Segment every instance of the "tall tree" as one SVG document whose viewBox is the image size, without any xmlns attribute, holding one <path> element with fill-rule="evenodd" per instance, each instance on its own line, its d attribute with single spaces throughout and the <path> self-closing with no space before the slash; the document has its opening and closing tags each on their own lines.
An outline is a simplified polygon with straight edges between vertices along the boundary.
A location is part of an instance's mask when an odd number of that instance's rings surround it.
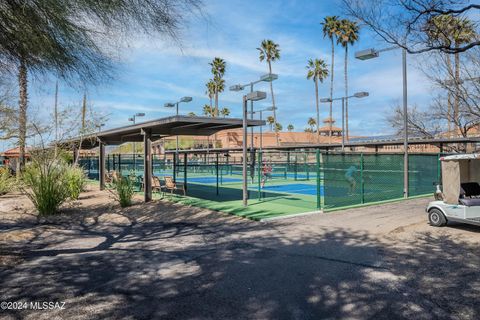
<svg viewBox="0 0 480 320">
<path fill-rule="evenodd" d="M 28 105 L 28 74 L 54 74 L 60 77 L 80 80 L 82 85 L 105 77 L 112 66 L 110 54 L 118 44 L 118 35 L 133 30 L 148 33 L 157 32 L 175 37 L 184 19 L 182 13 L 193 8 L 198 8 L 199 2 L 195 0 L 144 0 L 142 4 L 135 0 L 123 0 L 85 1 L 69 0 L 47 1 L 31 1 L 14 0 L 2 2 L 0 6 L 0 69 L 17 73 L 19 87 L 18 130 L 19 160 L 20 170 L 25 164 L 25 147 L 28 121 L 27 117 Z"/>
<path fill-rule="evenodd" d="M 325 62 L 321 59 L 314 59 L 316 60 L 309 59 L 307 66 L 307 79 L 313 79 L 315 86 L 316 110 L 316 123 L 320 123 L 319 99 L 318 88 L 318 84 L 319 80 L 322 84 L 325 78 L 328 77 L 328 68 Z M 320 142 L 320 137 L 319 126 L 317 126 L 317 142 Z"/>
<path fill-rule="evenodd" d="M 462 45 L 466 44 L 470 42 L 477 37 L 474 25 L 468 18 L 454 18 L 452 25 L 453 25 L 452 30 L 453 30 L 452 35 L 454 46 L 458 49 Z M 460 77 L 460 52 L 454 52 L 455 60 L 455 91 L 454 100 L 453 117 L 457 123 L 458 121 L 459 114 L 460 96 L 460 92 L 459 85 L 461 80 Z"/>
<path fill-rule="evenodd" d="M 273 125 L 275 122 L 275 118 L 272 116 L 268 116 L 266 120 L 267 123 L 270 127 L 270 131 L 273 131 Z"/>
<path fill-rule="evenodd" d="M 228 107 L 225 107 L 221 109 L 220 112 L 220 113 L 224 118 L 229 116 L 230 115 L 230 111 Z"/>
<path fill-rule="evenodd" d="M 331 42 L 331 59 L 330 82 L 330 100 L 329 118 L 333 120 L 333 97 L 334 75 L 334 69 L 335 47 L 335 39 L 337 38 L 339 30 L 339 23 L 338 16 L 327 16 L 321 24 L 323 27 L 323 36 L 329 38 Z M 330 138 L 332 134 L 331 126 L 332 128 L 332 124 L 330 121 L 330 127 L 329 134 Z"/>
<path fill-rule="evenodd" d="M 294 130 L 294 126 L 291 124 L 290 123 L 287 127 L 287 129 L 290 133 L 291 132 Z"/>
<path fill-rule="evenodd" d="M 349 45 L 352 45 L 359 40 L 359 27 L 357 23 L 353 21 L 346 19 L 342 19 L 339 23 L 339 30 L 337 40 L 345 50 L 344 63 L 344 70 L 345 92 L 345 110 L 345 131 L 347 142 L 349 139 L 348 110 L 348 95 L 349 97 L 348 88 L 348 49 Z"/>
<path fill-rule="evenodd" d="M 213 110 L 213 100 L 215 96 L 215 84 L 214 80 L 210 79 L 206 84 L 206 93 L 209 98 L 210 104 L 210 106 Z"/>
<path fill-rule="evenodd" d="M 429 41 L 441 43 L 446 46 L 450 46 L 452 41 L 451 36 L 452 32 L 451 25 L 452 15 L 439 15 L 431 18 L 427 23 L 425 27 L 425 31 L 428 37 Z M 452 121 L 452 109 L 453 109 L 450 90 L 448 90 L 447 95 L 448 95 L 447 102 L 447 119 L 449 136 L 452 132 L 451 124 L 455 122 Z M 451 61 L 451 54 L 445 54 L 445 61 L 447 69 L 447 74 L 448 80 L 453 81 L 454 79 L 454 74 Z"/>
<path fill-rule="evenodd" d="M 73 163 L 78 164 L 80 157 L 81 153 L 81 149 L 84 135 L 86 134 L 86 125 L 87 105 L 87 100 L 86 93 L 84 93 L 82 103 L 80 115 L 81 115 L 81 123 L 80 132 L 79 145 L 77 149 L 76 150 L 76 155 Z"/>
<path fill-rule="evenodd" d="M 225 87 L 225 80 L 223 79 L 226 69 L 226 61 L 218 57 L 215 57 L 210 64 L 211 68 L 211 71 L 213 75 L 213 80 L 210 80 L 213 82 L 215 105 L 213 112 L 213 117 L 218 117 L 219 113 L 218 100 L 219 93 L 223 92 Z"/>
<path fill-rule="evenodd" d="M 203 108 L 203 114 L 208 117 L 212 117 L 214 116 L 213 111 L 214 109 L 210 106 L 207 104 L 205 104 Z"/>
<path fill-rule="evenodd" d="M 468 18 L 475 20 L 475 25 L 478 27 L 480 7 L 479 1 L 463 0 L 411 0 L 407 1 L 403 0 L 343 0 L 343 8 L 345 12 L 371 29 L 383 40 L 391 44 L 404 48 L 411 54 L 440 51 L 445 53 L 452 54 L 459 52 L 465 52 L 474 48 L 480 46 L 480 38 L 475 38 L 467 43 L 457 46 L 453 43 L 447 43 L 440 41 L 431 41 L 431 38 L 424 31 L 424 27 L 433 17 L 441 15 L 451 15 L 459 19 Z"/>
<path fill-rule="evenodd" d="M 466 18 L 460 18 L 450 15 L 438 15 L 429 20 L 425 27 L 425 31 L 431 42 L 441 43 L 445 46 L 450 46 L 454 45 L 455 48 L 459 48 L 462 45 L 470 42 L 478 36 L 472 21 Z M 455 52 L 454 55 L 455 61 L 454 68 L 452 68 L 451 60 L 449 54 L 446 54 L 446 59 L 448 78 L 451 80 L 447 82 L 449 83 L 453 82 L 453 89 L 448 89 L 448 112 L 447 119 L 449 128 L 449 132 L 451 132 L 450 125 L 452 123 L 459 124 L 459 114 L 461 94 L 460 86 L 461 80 L 460 75 L 461 71 L 460 60 L 460 52 Z M 452 93 L 454 98 L 453 111 L 453 116 L 450 116 L 450 111 L 452 107 L 451 97 Z M 459 130 L 458 126 L 454 129 Z"/>
<path fill-rule="evenodd" d="M 314 132 L 314 127 L 317 126 L 317 133 L 318 131 L 318 126 L 316 120 L 312 117 L 310 117 L 307 122 L 308 125 L 310 126 L 311 132 Z"/>
<path fill-rule="evenodd" d="M 262 61 L 266 61 L 268 65 L 269 74 L 272 74 L 272 62 L 276 61 L 276 60 L 280 59 L 280 52 L 279 45 L 272 41 L 267 39 L 262 41 L 261 46 L 256 50 L 259 50 L 259 59 L 262 63 Z M 277 123 L 277 118 L 275 100 L 273 86 L 273 81 L 270 81 L 270 87 L 272 102 L 274 123 Z M 275 127 L 276 144 L 279 145 L 279 137 L 277 127 Z"/>
<path fill-rule="evenodd" d="M 55 88 L 54 107 L 54 116 L 55 136 L 55 157 L 57 156 L 58 150 L 58 124 L 59 126 L 58 119 L 58 79 L 56 82 Z"/>
</svg>

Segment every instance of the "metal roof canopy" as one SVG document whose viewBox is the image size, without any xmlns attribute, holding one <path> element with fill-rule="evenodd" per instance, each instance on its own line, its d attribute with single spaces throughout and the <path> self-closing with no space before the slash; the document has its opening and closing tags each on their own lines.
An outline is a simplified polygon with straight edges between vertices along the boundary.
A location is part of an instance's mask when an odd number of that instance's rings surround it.
<svg viewBox="0 0 480 320">
<path fill-rule="evenodd" d="M 145 130 L 149 130 L 153 141 L 169 136 L 183 135 L 196 136 L 209 136 L 223 130 L 243 128 L 243 120 L 238 118 L 222 118 L 200 117 L 184 116 L 178 115 L 135 124 L 108 130 L 88 135 L 83 138 L 82 148 L 86 149 L 98 146 L 99 140 L 106 145 L 118 145 L 127 142 L 140 142 L 144 140 L 143 133 Z M 247 120 L 247 127 L 265 125 L 265 121 L 261 120 Z M 78 143 L 79 138 L 69 140 Z"/>
<path fill-rule="evenodd" d="M 408 145 L 419 145 L 426 144 L 438 146 L 459 143 L 480 143 L 480 137 L 470 137 L 466 138 L 462 137 L 456 138 L 441 138 L 431 139 L 413 138 L 408 140 Z M 263 147 L 264 151 L 287 150 L 310 149 L 320 149 L 331 150 L 341 147 L 341 143 L 324 143 L 320 144 L 303 144 L 284 146 L 275 146 Z M 391 145 L 404 145 L 404 139 L 390 139 L 388 140 L 384 140 L 356 142 L 345 143 L 345 147 L 371 147 Z M 206 152 L 213 153 L 217 152 L 222 153 L 230 151 L 241 151 L 242 147 L 237 147 L 235 148 L 223 148 L 201 149 L 180 150 L 179 153 L 201 153 Z M 176 151 L 169 150 L 165 153 L 173 153 Z"/>
</svg>

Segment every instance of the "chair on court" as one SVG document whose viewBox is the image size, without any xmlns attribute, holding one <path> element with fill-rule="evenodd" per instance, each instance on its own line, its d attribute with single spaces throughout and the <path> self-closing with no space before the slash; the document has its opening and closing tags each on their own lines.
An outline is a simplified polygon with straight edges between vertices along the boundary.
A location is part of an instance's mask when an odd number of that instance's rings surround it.
<svg viewBox="0 0 480 320">
<path fill-rule="evenodd" d="M 152 176 L 152 192 L 155 191 L 157 191 L 159 194 L 162 190 L 163 186 L 160 180 L 157 176 Z"/>
<path fill-rule="evenodd" d="M 171 176 L 164 176 L 165 184 L 162 189 L 164 194 L 166 190 L 167 191 L 170 191 L 172 195 L 174 191 L 178 190 L 182 191 L 184 196 L 186 195 L 185 185 L 182 183 L 175 182 Z"/>
</svg>

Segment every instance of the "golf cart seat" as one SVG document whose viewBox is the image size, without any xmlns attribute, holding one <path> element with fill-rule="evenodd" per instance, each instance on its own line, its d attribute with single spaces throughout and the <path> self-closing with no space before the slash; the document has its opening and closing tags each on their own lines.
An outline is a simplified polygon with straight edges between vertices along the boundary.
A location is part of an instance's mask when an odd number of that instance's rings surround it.
<svg viewBox="0 0 480 320">
<path fill-rule="evenodd" d="M 461 183 L 459 203 L 468 206 L 480 206 L 480 185 L 476 182 L 469 182 L 467 183 Z"/>
</svg>

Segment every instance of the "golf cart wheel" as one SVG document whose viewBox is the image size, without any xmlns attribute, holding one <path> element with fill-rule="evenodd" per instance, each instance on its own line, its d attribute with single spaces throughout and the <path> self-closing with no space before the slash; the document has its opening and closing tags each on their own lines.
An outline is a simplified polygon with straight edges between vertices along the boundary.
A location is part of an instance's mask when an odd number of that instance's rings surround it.
<svg viewBox="0 0 480 320">
<path fill-rule="evenodd" d="M 446 225 L 447 222 L 445 217 L 444 215 L 439 209 L 433 208 L 434 209 L 430 209 L 428 215 L 430 225 L 434 226 L 439 227 Z"/>
</svg>

